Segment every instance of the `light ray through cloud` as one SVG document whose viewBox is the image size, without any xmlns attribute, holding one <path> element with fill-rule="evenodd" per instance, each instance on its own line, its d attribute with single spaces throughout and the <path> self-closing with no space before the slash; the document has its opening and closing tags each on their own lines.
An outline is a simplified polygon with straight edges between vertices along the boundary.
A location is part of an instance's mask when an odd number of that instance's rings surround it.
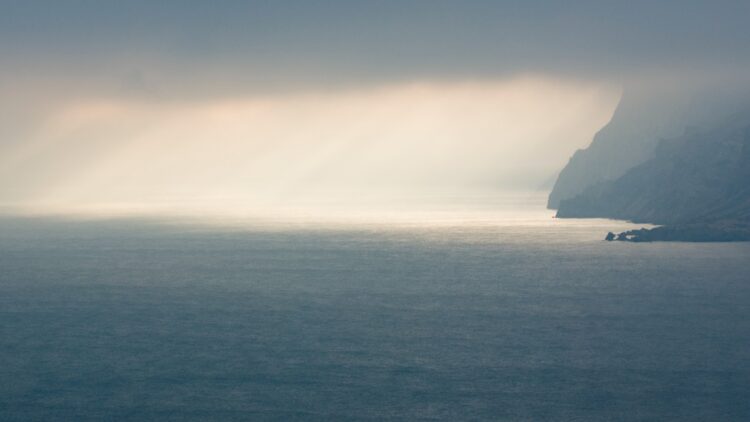
<svg viewBox="0 0 750 422">
<path fill-rule="evenodd" d="M 251 205 L 278 203 L 309 197 L 398 194 L 492 187 L 496 189 L 526 189 L 536 187 L 562 166 L 567 151 L 583 146 L 610 117 L 620 91 L 611 85 L 528 76 L 515 79 L 453 83 L 413 83 L 362 89 L 168 103 L 95 98 L 68 103 L 48 118 L 34 138 L 4 156 L 2 169 L 17 174 L 16 182 L 22 184 L 25 172 L 43 176 L 43 183 L 28 183 L 29 200 L 48 204 L 88 204 L 114 202 L 160 202 L 185 199 L 218 201 L 228 199 Z"/>
</svg>

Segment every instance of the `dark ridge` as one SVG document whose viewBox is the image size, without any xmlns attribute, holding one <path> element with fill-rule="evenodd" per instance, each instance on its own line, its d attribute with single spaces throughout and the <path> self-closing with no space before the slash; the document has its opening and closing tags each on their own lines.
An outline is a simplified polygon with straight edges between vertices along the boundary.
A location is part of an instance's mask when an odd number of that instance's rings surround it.
<svg viewBox="0 0 750 422">
<path fill-rule="evenodd" d="M 727 241 L 750 240 L 750 137 L 750 113 L 741 113 L 710 129 L 690 129 L 682 137 L 661 141 L 655 149 L 653 158 L 633 168 L 616 180 L 598 183 L 572 198 L 561 201 L 557 214 L 559 218 L 608 218 L 663 225 L 662 228 L 634 230 L 614 237 L 619 240 L 642 241 L 676 240 L 683 241 Z"/>
</svg>

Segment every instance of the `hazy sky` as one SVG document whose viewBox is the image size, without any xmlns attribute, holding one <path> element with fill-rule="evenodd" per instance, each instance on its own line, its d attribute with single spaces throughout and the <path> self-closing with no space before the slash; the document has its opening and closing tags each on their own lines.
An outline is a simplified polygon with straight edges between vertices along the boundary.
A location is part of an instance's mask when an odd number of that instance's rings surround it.
<svg viewBox="0 0 750 422">
<path fill-rule="evenodd" d="M 186 195 L 247 194 L 268 186 L 296 184 L 293 193 L 315 179 L 318 189 L 345 179 L 350 189 L 376 185 L 472 185 L 529 188 L 547 181 L 611 114 L 623 83 L 646 75 L 685 72 L 743 71 L 750 60 L 750 1 L 589 1 L 567 2 L 491 1 L 80 1 L 0 0 L 0 200 L 37 199 L 70 193 L 69 201 L 134 193 L 132 198 L 182 192 Z"/>
<path fill-rule="evenodd" d="M 69 82 L 72 89 L 127 89 L 177 97 L 198 93 L 207 95 L 233 93 L 237 90 L 279 90 L 310 86 L 373 83 L 429 78 L 501 77 L 522 72 L 565 74 L 574 77 L 610 76 L 651 68 L 746 64 L 750 58 L 749 2 L 745 1 L 496 1 L 226 1 L 176 0 L 149 1 L 65 0 L 3 0 L 0 18 L 0 53 L 3 58 L 3 80 L 47 78 Z"/>
</svg>

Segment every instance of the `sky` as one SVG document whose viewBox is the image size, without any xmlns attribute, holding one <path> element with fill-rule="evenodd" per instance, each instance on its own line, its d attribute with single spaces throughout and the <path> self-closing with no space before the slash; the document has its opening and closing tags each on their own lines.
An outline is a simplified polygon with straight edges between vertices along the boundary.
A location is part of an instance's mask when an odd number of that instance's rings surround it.
<svg viewBox="0 0 750 422">
<path fill-rule="evenodd" d="M 182 1 L 1 0 L 0 23 L 0 202 L 49 202 L 144 201 L 176 197 L 213 198 L 227 196 L 257 200 L 333 191 L 401 191 L 444 188 L 536 189 L 548 185 L 575 149 L 585 147 L 612 114 L 624 86 L 655 75 L 743 73 L 750 60 L 750 3 L 743 1 L 575 1 Z"/>
</svg>

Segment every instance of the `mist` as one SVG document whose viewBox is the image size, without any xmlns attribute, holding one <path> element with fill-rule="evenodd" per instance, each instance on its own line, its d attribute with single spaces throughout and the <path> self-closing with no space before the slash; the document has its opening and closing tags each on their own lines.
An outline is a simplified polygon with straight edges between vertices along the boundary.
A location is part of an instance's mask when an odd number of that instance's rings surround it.
<svg viewBox="0 0 750 422">
<path fill-rule="evenodd" d="M 357 201 L 366 198 L 371 202 L 392 201 L 394 197 L 409 198 L 480 191 L 511 192 L 539 190 L 564 163 L 570 150 L 583 146 L 610 117 L 621 93 L 615 84 L 591 83 L 532 75 L 504 80 L 412 83 L 362 88 L 191 101 L 161 101 L 115 98 L 86 98 L 61 104 L 44 117 L 23 143 L 9 146 L 0 160 L 5 204 L 54 210 L 125 206 L 205 203 L 219 209 L 228 204 L 246 209 L 303 202 Z"/>
<path fill-rule="evenodd" d="M 247 209 L 296 202 L 353 202 L 364 196 L 382 204 L 429 195 L 449 197 L 454 193 L 533 191 L 548 188 L 574 151 L 585 146 L 612 115 L 623 89 L 658 96 L 664 85 L 677 92 L 710 81 L 732 91 L 748 67 L 748 2 L 654 2 L 549 4 L 479 0 L 468 2 L 229 2 L 208 5 L 201 2 L 9 2 L 0 18 L 0 205 L 53 211 L 69 208 L 194 202 Z"/>
</svg>

